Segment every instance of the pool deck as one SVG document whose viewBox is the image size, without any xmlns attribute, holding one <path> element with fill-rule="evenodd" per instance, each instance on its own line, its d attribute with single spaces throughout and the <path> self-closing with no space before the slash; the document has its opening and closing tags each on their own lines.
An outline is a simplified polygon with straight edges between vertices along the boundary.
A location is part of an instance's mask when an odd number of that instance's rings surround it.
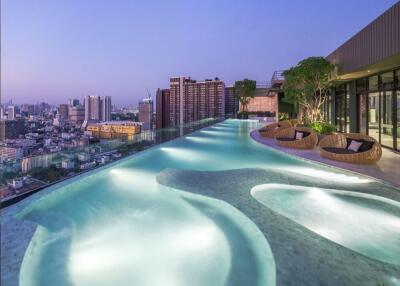
<svg viewBox="0 0 400 286">
<path fill-rule="evenodd" d="M 250 136 L 256 141 L 267 146 L 286 153 L 295 156 L 325 164 L 331 166 L 352 171 L 378 179 L 391 184 L 397 187 L 400 187 L 400 154 L 385 148 L 382 149 L 382 159 L 374 165 L 365 165 L 353 164 L 331 160 L 322 157 L 319 153 L 317 148 L 310 150 L 291 149 L 278 146 L 275 142 L 274 138 L 266 138 L 261 136 L 257 130 L 251 132 Z"/>
</svg>

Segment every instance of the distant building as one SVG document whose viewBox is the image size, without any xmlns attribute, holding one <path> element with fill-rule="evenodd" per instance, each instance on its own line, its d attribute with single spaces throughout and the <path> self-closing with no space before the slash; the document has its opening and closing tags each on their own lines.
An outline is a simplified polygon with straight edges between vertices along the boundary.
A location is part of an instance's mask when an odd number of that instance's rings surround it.
<svg viewBox="0 0 400 286">
<path fill-rule="evenodd" d="M 85 120 L 109 121 L 111 118 L 111 97 L 109 96 L 102 97 L 98 96 L 86 96 L 85 99 Z"/>
<path fill-rule="evenodd" d="M 16 116 L 16 110 L 15 106 L 11 105 L 12 106 L 8 106 L 7 111 L 7 119 L 10 120 L 15 120 Z"/>
<path fill-rule="evenodd" d="M 169 105 L 169 126 L 181 125 L 190 122 L 208 118 L 224 117 L 225 111 L 225 86 L 224 82 L 217 78 L 213 79 L 207 79 L 204 81 L 200 82 L 184 77 L 175 77 L 170 79 L 169 100 L 168 107 Z M 159 109 L 167 110 L 168 109 L 161 106 Z"/>
<path fill-rule="evenodd" d="M 170 94 L 170 90 L 168 89 L 158 89 L 156 95 L 156 127 L 157 129 L 170 127 L 169 126 L 170 113 L 169 110 Z"/>
<path fill-rule="evenodd" d="M 85 109 L 85 120 L 100 120 L 100 97 L 98 96 L 86 96 L 85 99 L 84 103 Z"/>
<path fill-rule="evenodd" d="M 126 138 L 132 138 L 132 136 L 141 132 L 141 124 L 137 122 L 127 121 L 109 121 L 111 122 L 95 123 L 89 123 L 86 129 L 93 137 L 100 139 L 105 139 Z"/>
<path fill-rule="evenodd" d="M 254 98 L 251 98 L 247 106 L 247 111 L 254 114 L 255 116 L 264 117 L 276 117 L 278 113 L 278 94 L 275 92 L 271 92 L 269 88 L 257 88 L 254 92 Z M 240 108 L 240 103 L 239 106 Z"/>
<path fill-rule="evenodd" d="M 3 142 L 5 139 L 5 122 L 1 117 L 0 122 L 0 142 Z"/>
<path fill-rule="evenodd" d="M 19 120 L 6 120 L 4 121 L 5 127 L 5 138 L 8 139 L 15 139 L 19 138 L 20 135 L 24 135 L 26 132 L 25 124 L 25 120 L 21 119 L 17 119 Z"/>
<path fill-rule="evenodd" d="M 153 109 L 153 102 L 151 98 L 146 98 L 141 101 L 138 106 L 139 112 L 139 121 L 142 122 L 142 127 L 145 131 L 146 130 L 152 129 Z"/>
<path fill-rule="evenodd" d="M 75 105 L 77 106 L 70 106 L 69 109 L 69 121 L 74 124 L 82 124 L 85 118 L 85 109 L 84 107 L 80 105 Z"/>
<path fill-rule="evenodd" d="M 67 159 L 66 160 L 62 160 L 61 164 L 61 168 L 66 169 L 71 169 L 75 168 L 75 162 L 71 160 Z"/>
<path fill-rule="evenodd" d="M 235 96 L 233 86 L 231 86 L 225 88 L 225 114 L 230 116 L 234 115 L 238 112 L 239 108 L 239 103 L 237 97 Z"/>
<path fill-rule="evenodd" d="M 26 104 L 22 104 L 21 108 L 21 112 L 25 114 L 27 116 L 31 115 L 35 115 L 35 109 L 34 105 Z"/>
<path fill-rule="evenodd" d="M 60 119 L 63 120 L 68 120 L 69 114 L 69 105 L 67 104 L 60 104 L 59 109 Z"/>
<path fill-rule="evenodd" d="M 14 161 L 22 159 L 23 155 L 23 150 L 22 148 L 8 147 L 4 146 L 0 146 L 0 164 L 1 162 L 10 161 Z"/>
<path fill-rule="evenodd" d="M 76 106 L 80 105 L 79 99 L 69 99 L 68 101 L 68 105 L 71 106 Z"/>
<path fill-rule="evenodd" d="M 101 107 L 101 116 L 100 120 L 103 121 L 110 121 L 111 119 L 111 111 L 112 107 L 111 102 L 111 97 L 109 96 L 105 96 L 100 99 Z"/>
<path fill-rule="evenodd" d="M 21 167 L 23 173 L 26 173 L 36 168 L 46 168 L 50 166 L 51 166 L 53 158 L 57 155 L 55 154 L 45 154 L 45 155 L 26 157 L 22 159 Z"/>
</svg>

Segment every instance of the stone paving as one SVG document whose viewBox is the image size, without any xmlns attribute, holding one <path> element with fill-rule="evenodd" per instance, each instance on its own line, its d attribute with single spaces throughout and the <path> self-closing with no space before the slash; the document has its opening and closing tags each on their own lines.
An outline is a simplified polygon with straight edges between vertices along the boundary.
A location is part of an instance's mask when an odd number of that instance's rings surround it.
<svg viewBox="0 0 400 286">
<path fill-rule="evenodd" d="M 273 138 L 266 138 L 261 136 L 257 130 L 253 130 L 250 135 L 255 141 L 290 155 L 294 155 L 301 158 L 319 162 L 331 166 L 337 167 L 366 175 L 382 181 L 388 182 L 396 186 L 400 187 L 400 154 L 385 148 L 382 149 L 383 152 L 381 160 L 374 165 L 365 165 L 353 164 L 331 160 L 321 157 L 317 148 L 310 150 L 291 149 L 278 146 Z"/>
<path fill-rule="evenodd" d="M 272 183 L 290 184 L 357 191 L 374 194 L 400 201 L 400 192 L 396 191 L 391 187 L 375 182 L 356 186 L 348 183 L 341 184 L 324 181 L 308 179 L 302 176 L 291 174 L 283 174 L 274 170 L 252 169 L 247 169 L 212 172 L 190 171 L 167 169 L 160 173 L 157 178 L 158 182 L 169 187 L 213 197 L 227 202 L 241 211 L 253 221 L 265 235 L 271 247 L 274 256 L 276 267 L 277 285 L 343 285 L 369 285 L 373 286 L 382 285 L 400 285 L 400 266 L 393 265 L 370 258 L 337 244 L 274 212 L 260 203 L 250 195 L 251 188 L 259 184 Z"/>
</svg>

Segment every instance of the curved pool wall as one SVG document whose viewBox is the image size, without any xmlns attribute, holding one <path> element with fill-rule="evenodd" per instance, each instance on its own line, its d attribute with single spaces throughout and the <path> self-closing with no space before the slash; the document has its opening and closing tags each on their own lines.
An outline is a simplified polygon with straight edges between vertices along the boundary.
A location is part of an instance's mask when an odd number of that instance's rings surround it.
<svg viewBox="0 0 400 286">
<path fill-rule="evenodd" d="M 258 127 L 258 123 L 253 121 L 228 120 L 213 126 L 167 143 L 152 148 L 103 169 L 95 171 L 54 188 L 51 193 L 31 204 L 20 214 L 20 218 L 33 220 L 39 225 L 25 255 L 20 273 L 21 282 L 29 280 L 37 282 L 51 278 L 49 271 L 45 271 L 46 267 L 51 267 L 51 259 L 58 256 L 58 274 L 65 278 L 64 285 L 70 285 L 72 276 L 80 280 L 72 284 L 86 283 L 85 271 L 101 272 L 101 267 L 108 267 L 104 261 L 116 259 L 123 253 L 135 253 L 135 249 L 148 262 L 159 267 L 157 263 L 163 261 L 162 257 L 152 253 L 143 253 L 145 243 L 155 243 L 154 230 L 167 237 L 178 228 L 178 233 L 187 227 L 197 233 L 191 226 L 199 226 L 198 234 L 209 231 L 215 239 L 210 255 L 217 255 L 216 259 L 221 259 L 219 271 L 203 269 L 198 277 L 187 269 L 195 268 L 169 268 L 168 274 L 163 272 L 166 278 L 172 281 L 186 281 L 188 275 L 196 278 L 191 280 L 191 285 L 201 285 L 208 276 L 227 285 L 243 285 L 243 281 L 258 281 L 252 285 L 271 283 L 275 274 L 274 264 L 267 242 L 260 239 L 255 239 L 258 235 L 255 225 L 250 222 L 237 224 L 235 220 L 245 219 L 241 213 L 229 206 L 217 206 L 206 197 L 187 198 L 185 193 L 168 190 L 156 183 L 155 177 L 161 171 L 167 168 L 216 171 L 221 170 L 248 168 L 272 168 L 281 172 L 299 175 L 310 181 L 323 179 L 332 183 L 360 190 L 369 183 L 377 183 L 369 178 L 308 162 L 281 153 L 254 142 L 249 135 L 249 131 Z M 115 264 L 113 282 L 124 278 L 126 274 L 121 265 L 134 263 L 134 256 Z M 248 275 L 232 262 L 232 257 L 238 253 L 245 258 L 242 265 L 256 265 L 255 270 Z M 144 285 L 154 285 L 157 281 L 146 280 L 146 276 L 139 276 Z M 149 271 L 139 267 L 128 270 L 138 274 Z M 148 239 L 146 241 L 137 230 L 147 230 Z M 219 223 L 216 217 L 210 214 L 223 213 L 219 215 L 224 223 Z M 257 249 L 267 249 L 266 254 L 259 256 Z M 99 254 L 97 250 L 100 245 L 105 246 L 104 251 Z M 211 262 L 199 254 L 206 266 Z M 240 270 L 236 276 L 232 276 L 232 268 Z M 235 236 L 242 237 L 241 241 L 235 241 Z M 134 240 L 125 238 L 133 234 Z M 236 284 L 225 281 L 241 281 Z M 245 245 L 251 249 L 246 251 Z M 232 212 L 237 214 L 225 215 Z"/>
<path fill-rule="evenodd" d="M 253 187 L 250 194 L 260 202 L 274 211 L 304 226 L 318 234 L 345 247 L 374 259 L 400 266 L 400 203 L 396 201 L 374 195 L 348 191 L 281 184 L 265 184 Z"/>
</svg>

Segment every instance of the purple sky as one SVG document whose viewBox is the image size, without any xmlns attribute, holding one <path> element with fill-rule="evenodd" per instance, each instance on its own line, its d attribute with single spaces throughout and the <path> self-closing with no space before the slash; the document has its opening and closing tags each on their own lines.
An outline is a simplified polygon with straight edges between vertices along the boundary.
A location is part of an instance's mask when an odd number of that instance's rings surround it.
<svg viewBox="0 0 400 286">
<path fill-rule="evenodd" d="M 261 81 L 269 80 L 273 71 L 288 68 L 307 56 L 325 56 L 394 4 L 397 0 L 356 0 L 312 1 L 306 0 L 266 1 L 205 0 L 201 1 L 71 0 L 2 0 L 1 5 L 1 101 L 5 102 L 12 98 L 15 103 L 33 103 L 44 101 L 54 104 L 66 102 L 68 98 L 82 98 L 87 94 L 110 95 L 114 104 L 133 106 L 150 91 L 154 97 L 157 87 L 167 88 L 171 76 L 186 75 L 198 80 L 218 76 L 228 84 L 245 77 Z"/>
</svg>

